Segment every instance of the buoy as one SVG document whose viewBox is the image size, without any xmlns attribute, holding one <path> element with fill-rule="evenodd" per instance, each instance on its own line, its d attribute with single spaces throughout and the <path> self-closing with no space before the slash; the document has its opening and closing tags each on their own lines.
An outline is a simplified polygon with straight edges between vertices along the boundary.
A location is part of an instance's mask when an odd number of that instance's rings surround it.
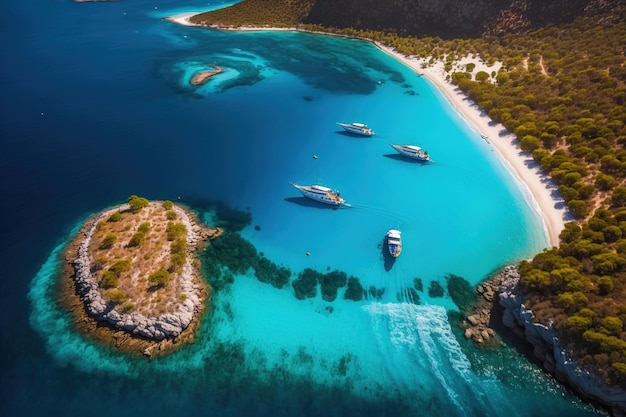
<svg viewBox="0 0 626 417">
<path fill-rule="evenodd" d="M 318 156 L 317 155 L 313 155 L 313 159 L 318 159 Z"/>
<path fill-rule="evenodd" d="M 182 198 L 179 196 L 176 198 L 179 200 Z"/>
<path fill-rule="evenodd" d="M 310 256 L 310 252 L 308 250 L 306 253 L 307 256 Z"/>
</svg>

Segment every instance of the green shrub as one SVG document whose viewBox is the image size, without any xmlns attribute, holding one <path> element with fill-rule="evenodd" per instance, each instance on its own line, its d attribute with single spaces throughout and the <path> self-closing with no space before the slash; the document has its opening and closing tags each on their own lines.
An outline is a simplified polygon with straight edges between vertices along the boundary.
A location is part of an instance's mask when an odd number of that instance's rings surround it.
<svg viewBox="0 0 626 417">
<path fill-rule="evenodd" d="M 178 270 L 185 264 L 186 260 L 185 256 L 180 254 L 172 254 L 170 258 L 171 264 L 170 271 L 176 271 Z"/>
<path fill-rule="evenodd" d="M 108 300 L 116 304 L 118 304 L 126 300 L 127 296 L 124 292 L 118 289 L 113 289 L 109 291 L 107 291 L 106 296 Z"/>
<path fill-rule="evenodd" d="M 148 277 L 148 281 L 155 286 L 159 287 L 163 287 L 166 286 L 169 281 L 171 277 L 170 273 L 163 269 L 161 269 L 153 273 Z"/>
<path fill-rule="evenodd" d="M 173 205 L 172 201 L 168 200 L 164 200 L 162 204 L 163 208 L 168 211 L 172 209 Z"/>
<path fill-rule="evenodd" d="M 181 237 L 185 237 L 187 232 L 185 225 L 181 223 L 168 222 L 166 229 L 167 238 L 170 242 Z"/>
<path fill-rule="evenodd" d="M 143 222 L 139 225 L 138 230 L 138 232 L 142 232 L 142 233 L 146 234 L 149 232 L 150 228 L 150 223 L 148 222 Z"/>
<path fill-rule="evenodd" d="M 182 239 L 176 239 L 170 246 L 170 251 L 172 255 L 177 254 L 182 256 L 185 257 L 187 249 L 187 244 L 186 240 Z"/>
<path fill-rule="evenodd" d="M 145 233 L 138 231 L 132 235 L 130 241 L 129 239 L 128 246 L 131 247 L 136 247 L 140 245 L 143 241 L 145 237 Z"/>
<path fill-rule="evenodd" d="M 130 301 L 125 301 L 122 305 L 121 307 L 121 311 L 124 313 L 128 313 L 135 309 L 135 304 Z"/>
<path fill-rule="evenodd" d="M 186 294 L 181 294 L 183 293 L 179 294 L 178 299 L 180 303 L 182 303 L 186 301 L 188 297 L 187 296 Z"/>
<path fill-rule="evenodd" d="M 149 205 L 149 201 L 143 197 L 139 197 L 135 195 L 131 195 L 127 200 L 127 204 L 128 203 L 130 207 L 130 211 L 135 212 L 139 211 Z"/>
<path fill-rule="evenodd" d="M 99 247 L 101 249 L 108 249 L 110 248 L 116 243 L 117 239 L 117 235 L 113 233 L 108 233 L 103 239 Z"/>
<path fill-rule="evenodd" d="M 113 271 L 109 270 L 103 272 L 101 280 L 101 286 L 104 288 L 113 288 L 118 286 L 119 280 L 118 276 Z"/>
<path fill-rule="evenodd" d="M 108 269 L 113 272 L 118 276 L 120 276 L 122 272 L 126 272 L 130 270 L 131 265 L 131 261 L 128 259 L 122 259 L 117 261 Z"/>
<path fill-rule="evenodd" d="M 118 211 L 110 215 L 108 219 L 107 218 L 107 222 L 117 222 L 121 220 L 122 218 L 122 214 Z"/>
<path fill-rule="evenodd" d="M 176 220 L 178 216 L 177 216 L 176 212 L 172 210 L 168 210 L 166 213 L 166 219 L 171 221 L 172 220 Z"/>
</svg>

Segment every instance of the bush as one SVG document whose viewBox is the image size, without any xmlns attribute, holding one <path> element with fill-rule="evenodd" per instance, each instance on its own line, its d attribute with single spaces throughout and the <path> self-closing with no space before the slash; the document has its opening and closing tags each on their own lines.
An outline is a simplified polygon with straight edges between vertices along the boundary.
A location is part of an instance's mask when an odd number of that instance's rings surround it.
<svg viewBox="0 0 626 417">
<path fill-rule="evenodd" d="M 172 254 L 170 258 L 171 264 L 170 271 L 176 271 L 178 270 L 185 264 L 186 260 L 185 256 L 180 254 Z"/>
<path fill-rule="evenodd" d="M 153 273 L 148 277 L 148 281 L 155 286 L 159 287 L 163 287 L 166 286 L 169 281 L 171 277 L 170 273 L 163 269 L 161 269 Z"/>
<path fill-rule="evenodd" d="M 187 231 L 185 225 L 181 223 L 168 222 L 166 229 L 167 239 L 170 241 L 186 236 Z"/>
<path fill-rule="evenodd" d="M 108 233 L 103 239 L 99 247 L 101 249 L 108 249 L 112 247 L 116 242 L 117 240 L 117 236 L 112 233 Z"/>
<path fill-rule="evenodd" d="M 140 245 L 143 241 L 145 237 L 145 233 L 138 231 L 132 235 L 130 241 L 129 239 L 128 246 L 131 247 L 136 247 Z"/>
<path fill-rule="evenodd" d="M 150 223 L 148 222 L 144 222 L 140 224 L 138 228 L 138 232 L 140 232 L 146 234 L 149 232 L 150 228 Z"/>
<path fill-rule="evenodd" d="M 131 213 L 132 212 L 136 212 L 141 210 L 149 205 L 149 201 L 143 197 L 139 197 L 135 195 L 131 195 L 127 200 L 128 205 L 129 204 Z"/>
<path fill-rule="evenodd" d="M 186 240 L 182 239 L 176 239 L 170 246 L 170 251 L 172 255 L 177 254 L 182 256 L 185 257 L 187 249 L 187 244 Z"/>
<path fill-rule="evenodd" d="M 122 218 L 122 214 L 118 211 L 114 213 L 107 219 L 107 222 L 117 222 L 121 220 Z"/>
<path fill-rule="evenodd" d="M 177 216 L 176 212 L 172 210 L 168 210 L 166 213 L 166 219 L 172 221 L 172 220 L 176 220 L 178 216 Z"/>
<path fill-rule="evenodd" d="M 168 200 L 164 200 L 162 204 L 163 208 L 168 211 L 172 209 L 173 208 L 173 204 L 172 201 Z"/>
<path fill-rule="evenodd" d="M 108 270 L 103 272 L 101 280 L 101 286 L 104 288 L 112 288 L 117 287 L 119 283 L 119 279 L 115 272 L 111 271 L 112 270 Z"/>
<path fill-rule="evenodd" d="M 121 307 L 121 311 L 124 313 L 128 313 L 135 309 L 135 304 L 130 301 L 125 301 L 122 305 Z"/>
<path fill-rule="evenodd" d="M 128 259 L 122 259 L 117 261 L 108 269 L 113 272 L 118 276 L 120 276 L 122 272 L 126 272 L 130 270 L 131 265 L 131 261 Z"/>
<path fill-rule="evenodd" d="M 116 304 L 118 304 L 126 300 L 127 296 L 124 292 L 118 289 L 109 290 L 106 294 L 107 299 L 112 302 Z"/>
</svg>

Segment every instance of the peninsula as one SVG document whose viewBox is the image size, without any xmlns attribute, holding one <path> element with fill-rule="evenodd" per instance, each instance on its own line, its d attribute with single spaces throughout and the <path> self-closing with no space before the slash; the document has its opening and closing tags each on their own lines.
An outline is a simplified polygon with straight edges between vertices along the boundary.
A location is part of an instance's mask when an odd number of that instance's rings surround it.
<svg viewBox="0 0 626 417">
<path fill-rule="evenodd" d="M 122 351 L 142 353 L 150 357 L 155 349 L 161 354 L 169 352 L 182 341 L 191 341 L 198 319 L 209 297 L 209 288 L 200 275 L 197 255 L 207 242 L 221 234 L 221 228 L 212 229 L 202 225 L 190 211 L 169 201 L 151 202 L 144 198 L 133 195 L 128 198 L 127 203 L 106 210 L 90 218 L 70 244 L 65 254 L 66 264 L 64 284 L 62 288 L 62 299 L 74 313 L 76 325 L 91 336 Z"/>
</svg>

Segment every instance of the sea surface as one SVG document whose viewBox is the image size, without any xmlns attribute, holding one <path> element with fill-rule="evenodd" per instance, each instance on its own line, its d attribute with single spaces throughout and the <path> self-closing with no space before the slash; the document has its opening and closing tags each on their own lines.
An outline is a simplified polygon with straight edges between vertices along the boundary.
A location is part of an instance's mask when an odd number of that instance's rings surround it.
<svg viewBox="0 0 626 417">
<path fill-rule="evenodd" d="M 199 415 L 222 416 L 596 416 L 605 413 L 581 402 L 525 356 L 529 352 L 503 335 L 503 347 L 483 352 L 464 339 L 458 324 L 458 310 L 446 288 L 451 274 L 475 285 L 505 264 L 533 256 L 548 245 L 542 222 L 527 194 L 486 142 L 460 117 L 430 83 L 371 45 L 361 41 L 290 32 L 223 32 L 180 26 L 161 19 L 172 14 L 222 7 L 224 2 L 206 1 L 143 0 L 90 3 L 9 1 L 0 17 L 1 51 L 0 140 L 0 253 L 1 415 L 6 416 L 184 416 Z M 345 300 L 343 286 L 334 301 L 323 300 L 319 288 L 315 297 L 298 300 L 291 285 L 279 289 L 259 281 L 251 270 L 234 276 L 233 282 L 215 290 L 195 343 L 167 357 L 151 360 L 121 354 L 94 343 L 74 329 L 70 314 L 57 303 L 57 283 L 62 250 L 88 216 L 105 208 L 123 202 L 130 194 L 182 202 L 198 212 L 209 225 L 222 224 L 278 266 L 290 269 L 292 282 L 306 267 L 323 274 L 335 270 L 357 278 L 369 294 L 361 301 Z M 335 209 L 306 200 L 289 183 L 325 185 L 339 190 L 352 207 Z M 402 159 L 389 144 L 418 144 L 429 152 L 435 163 L 423 164 Z M 394 263 L 384 256 L 383 236 L 391 227 L 402 230 L 404 251 Z M 377 134 L 370 139 L 346 135 L 335 123 L 365 121 Z M 216 63 L 226 71 L 199 88 L 188 85 L 191 75 Z M 428 290 L 442 287 L 443 295 Z"/>
</svg>

